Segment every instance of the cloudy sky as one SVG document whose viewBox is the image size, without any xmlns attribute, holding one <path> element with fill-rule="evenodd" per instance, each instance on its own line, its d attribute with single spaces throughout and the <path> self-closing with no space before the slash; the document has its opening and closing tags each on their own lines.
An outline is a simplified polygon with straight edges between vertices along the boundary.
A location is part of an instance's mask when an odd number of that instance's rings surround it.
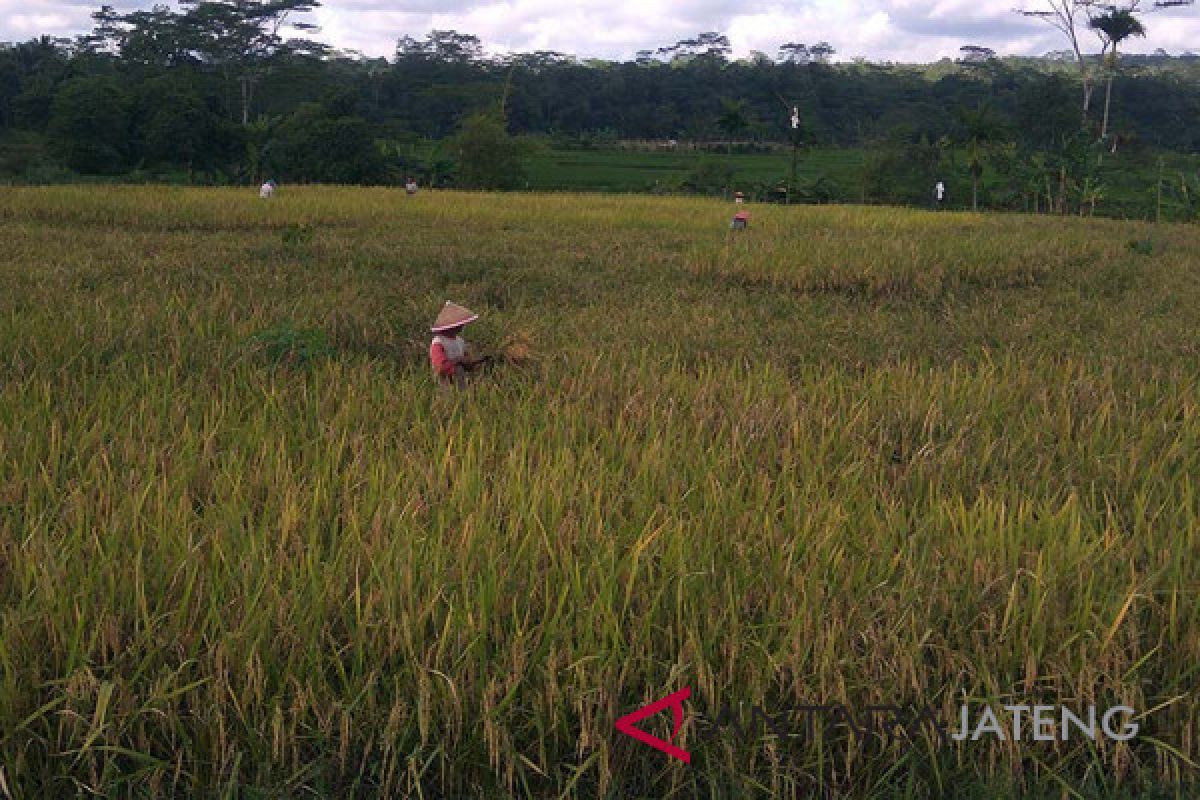
<svg viewBox="0 0 1200 800">
<path fill-rule="evenodd" d="M 687 0 L 403 0 L 326 0 L 311 18 L 321 26 L 320 38 L 333 45 L 375 55 L 391 55 L 397 38 L 405 33 L 419 37 L 430 29 L 453 29 L 479 36 L 491 52 L 553 50 L 589 57 L 622 58 L 712 29 L 727 33 L 738 57 L 756 49 L 774 55 L 780 43 L 828 41 L 838 50 L 838 61 L 861 56 L 874 60 L 927 61 L 954 54 L 965 43 L 989 46 L 1003 54 L 1039 55 L 1064 46 L 1057 33 L 1041 22 L 1018 17 L 1012 9 L 1037 7 L 1039 0 Z M 89 12 L 98 5 L 74 0 L 0 0 L 0 41 L 18 41 L 41 34 L 70 35 L 89 29 Z M 1149 36 L 1127 48 L 1132 52 L 1200 50 L 1200 7 L 1166 11 L 1147 17 Z M 151 4 L 147 1 L 106 0 L 121 11 Z"/>
</svg>

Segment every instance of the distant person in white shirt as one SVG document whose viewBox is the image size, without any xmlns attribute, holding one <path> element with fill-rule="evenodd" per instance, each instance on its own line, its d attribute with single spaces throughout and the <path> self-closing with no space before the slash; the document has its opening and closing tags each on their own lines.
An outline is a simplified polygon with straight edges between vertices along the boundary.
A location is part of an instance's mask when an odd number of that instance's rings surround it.
<svg viewBox="0 0 1200 800">
<path fill-rule="evenodd" d="M 943 209 L 946 190 L 944 183 L 939 180 L 934 187 L 935 208 L 939 210 Z"/>
<path fill-rule="evenodd" d="M 275 182 L 273 180 L 265 181 L 260 188 L 260 198 L 265 199 L 269 199 L 274 193 L 276 186 Z"/>
<path fill-rule="evenodd" d="M 412 195 L 416 194 L 418 191 L 418 185 L 413 177 L 409 177 L 406 182 L 405 187 L 407 194 Z"/>
</svg>

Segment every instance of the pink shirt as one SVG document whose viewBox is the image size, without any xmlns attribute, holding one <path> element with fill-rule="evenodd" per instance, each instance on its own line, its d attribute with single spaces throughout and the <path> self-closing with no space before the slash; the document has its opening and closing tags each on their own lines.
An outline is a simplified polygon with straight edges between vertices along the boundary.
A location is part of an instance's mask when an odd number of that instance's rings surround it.
<svg viewBox="0 0 1200 800">
<path fill-rule="evenodd" d="M 430 359 L 435 374 L 445 377 L 452 377 L 456 368 L 465 357 L 466 343 L 462 338 L 438 335 L 433 338 L 430 348 Z"/>
</svg>

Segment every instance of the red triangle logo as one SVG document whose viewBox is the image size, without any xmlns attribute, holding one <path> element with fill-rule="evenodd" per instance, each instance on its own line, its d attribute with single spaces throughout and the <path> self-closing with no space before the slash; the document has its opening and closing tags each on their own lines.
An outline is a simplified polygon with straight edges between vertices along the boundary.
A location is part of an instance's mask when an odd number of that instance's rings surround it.
<svg viewBox="0 0 1200 800">
<path fill-rule="evenodd" d="M 690 687 L 686 687 L 618 719 L 616 725 L 617 730 L 643 743 L 686 763 L 690 764 L 691 756 L 689 752 L 678 747 L 672 743 L 681 730 L 683 719 L 683 701 L 690 697 Z M 639 728 L 635 727 L 637 723 L 669 707 L 673 711 L 673 729 L 670 742 L 654 736 Z"/>
</svg>

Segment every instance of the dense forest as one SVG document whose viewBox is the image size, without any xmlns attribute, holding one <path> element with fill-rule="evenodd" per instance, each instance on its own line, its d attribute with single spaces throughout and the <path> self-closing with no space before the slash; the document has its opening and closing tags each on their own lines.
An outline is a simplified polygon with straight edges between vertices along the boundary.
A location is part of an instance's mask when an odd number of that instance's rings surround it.
<svg viewBox="0 0 1200 800">
<path fill-rule="evenodd" d="M 309 4 L 299 0 L 185 0 L 178 6 L 121 14 L 106 6 L 94 13 L 95 30 L 72 40 L 44 38 L 0 47 L 0 178 L 29 181 L 64 179 L 72 175 L 162 176 L 207 183 L 251 182 L 270 176 L 285 181 L 389 183 L 414 173 L 430 180 L 494 186 L 519 185 L 520 153 L 531 142 L 561 149 L 611 146 L 632 140 L 688 143 L 730 153 L 781 146 L 870 148 L 872 156 L 862 192 L 886 200 L 913 200 L 887 187 L 920 184 L 949 157 L 973 185 L 1010 174 L 1009 206 L 1018 193 L 1053 206 L 1061 192 L 1043 178 L 1072 182 L 1078 206 L 1085 203 L 1088 165 L 1129 153 L 1194 153 L 1200 145 L 1200 56 L 1091 56 L 1094 76 L 1108 78 L 1108 94 L 1081 115 L 1079 70 L 1068 54 L 1002 59 L 981 47 L 964 46 L 961 58 L 924 66 L 834 62 L 830 45 L 783 43 L 778 53 L 733 60 L 726 37 L 708 32 L 623 62 L 587 60 L 552 51 L 488 57 L 479 38 L 454 31 L 434 31 L 421 38 L 400 37 L 393 58 L 370 58 L 281 33 L 285 28 L 303 38 Z M 490 168 L 471 168 L 472 152 Z M 1184 195 L 1193 175 L 1181 177 Z"/>
</svg>

